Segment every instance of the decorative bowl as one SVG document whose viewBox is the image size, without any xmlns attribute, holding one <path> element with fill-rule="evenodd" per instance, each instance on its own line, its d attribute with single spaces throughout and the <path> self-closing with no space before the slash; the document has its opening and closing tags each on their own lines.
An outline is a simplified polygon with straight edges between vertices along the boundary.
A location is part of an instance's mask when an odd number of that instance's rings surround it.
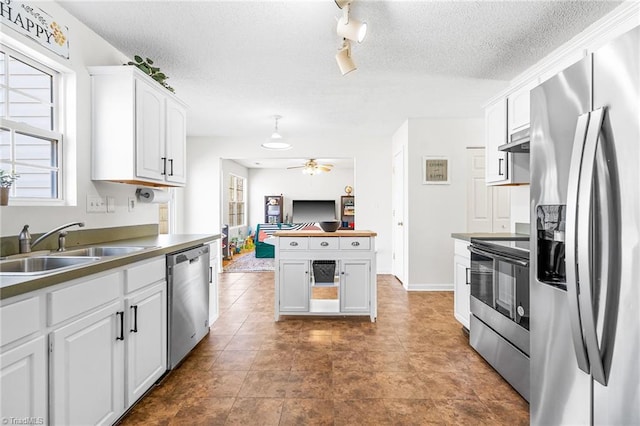
<svg viewBox="0 0 640 426">
<path fill-rule="evenodd" d="M 325 221 L 319 222 L 319 224 L 323 231 L 328 232 L 335 232 L 340 226 L 340 221 L 335 220 L 333 221 Z"/>
</svg>

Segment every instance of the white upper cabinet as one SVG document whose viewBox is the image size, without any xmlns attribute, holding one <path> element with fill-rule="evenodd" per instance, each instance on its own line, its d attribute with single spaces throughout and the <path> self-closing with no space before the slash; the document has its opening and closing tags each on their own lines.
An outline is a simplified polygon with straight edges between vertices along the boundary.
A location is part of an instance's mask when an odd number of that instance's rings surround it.
<svg viewBox="0 0 640 426">
<path fill-rule="evenodd" d="M 156 186 L 183 186 L 186 182 L 186 106 L 173 94 L 133 66 L 103 66 L 90 68 L 92 93 L 92 179 Z"/>
<path fill-rule="evenodd" d="M 486 108 L 485 113 L 485 133 L 486 155 L 486 180 L 487 184 L 492 184 L 505 182 L 508 180 L 507 165 L 507 153 L 498 150 L 498 147 L 507 143 L 507 99 L 501 99 Z"/>
<path fill-rule="evenodd" d="M 530 124 L 530 91 L 536 85 L 530 84 L 509 95 L 507 99 L 508 107 L 508 122 L 509 136 L 521 130 L 528 128 Z"/>
</svg>

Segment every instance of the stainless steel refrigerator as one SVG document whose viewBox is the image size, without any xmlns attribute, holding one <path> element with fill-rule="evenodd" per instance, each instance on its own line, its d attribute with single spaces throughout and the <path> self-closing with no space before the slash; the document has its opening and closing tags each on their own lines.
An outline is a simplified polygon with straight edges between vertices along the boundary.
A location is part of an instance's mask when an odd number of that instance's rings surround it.
<svg viewBox="0 0 640 426">
<path fill-rule="evenodd" d="M 640 425 L 640 34 L 640 27 L 636 27 L 531 91 L 531 140 L 530 151 L 531 237 L 530 300 L 531 386 L 530 407 L 531 423 L 537 425 Z"/>
</svg>

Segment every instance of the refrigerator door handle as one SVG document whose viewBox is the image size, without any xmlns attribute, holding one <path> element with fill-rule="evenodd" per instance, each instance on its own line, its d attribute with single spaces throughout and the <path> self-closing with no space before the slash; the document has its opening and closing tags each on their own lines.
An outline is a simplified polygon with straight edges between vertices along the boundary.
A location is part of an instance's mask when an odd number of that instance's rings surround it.
<svg viewBox="0 0 640 426">
<path fill-rule="evenodd" d="M 578 192 L 578 202 L 577 231 L 580 238 L 577 245 L 578 263 L 578 280 L 580 284 L 579 301 L 585 341 L 591 368 L 591 374 L 594 379 L 603 385 L 607 383 L 598 341 L 595 320 L 595 314 L 593 302 L 592 275 L 590 237 L 592 225 L 592 207 L 596 160 L 596 155 L 604 114 L 604 107 L 591 112 L 583 156 L 581 175 Z"/>
<path fill-rule="evenodd" d="M 581 179 L 581 171 L 583 160 L 583 151 L 591 113 L 586 113 L 578 117 L 574 139 L 569 174 L 567 195 L 567 216 L 565 234 L 565 245 L 566 281 L 571 332 L 576 359 L 579 368 L 586 373 L 590 372 L 589 361 L 583 335 L 580 309 L 578 296 L 580 292 L 577 267 L 576 250 L 579 244 L 577 228 L 578 190 Z"/>
</svg>

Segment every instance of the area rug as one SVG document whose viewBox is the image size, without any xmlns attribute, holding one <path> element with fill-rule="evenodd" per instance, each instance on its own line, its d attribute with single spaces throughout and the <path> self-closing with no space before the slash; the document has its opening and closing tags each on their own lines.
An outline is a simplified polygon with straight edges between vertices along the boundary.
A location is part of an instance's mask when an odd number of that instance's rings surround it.
<svg viewBox="0 0 640 426">
<path fill-rule="evenodd" d="M 255 252 L 235 258 L 230 264 L 224 266 L 223 272 L 248 272 L 271 271 L 275 271 L 275 263 L 273 258 L 255 258 Z"/>
</svg>

